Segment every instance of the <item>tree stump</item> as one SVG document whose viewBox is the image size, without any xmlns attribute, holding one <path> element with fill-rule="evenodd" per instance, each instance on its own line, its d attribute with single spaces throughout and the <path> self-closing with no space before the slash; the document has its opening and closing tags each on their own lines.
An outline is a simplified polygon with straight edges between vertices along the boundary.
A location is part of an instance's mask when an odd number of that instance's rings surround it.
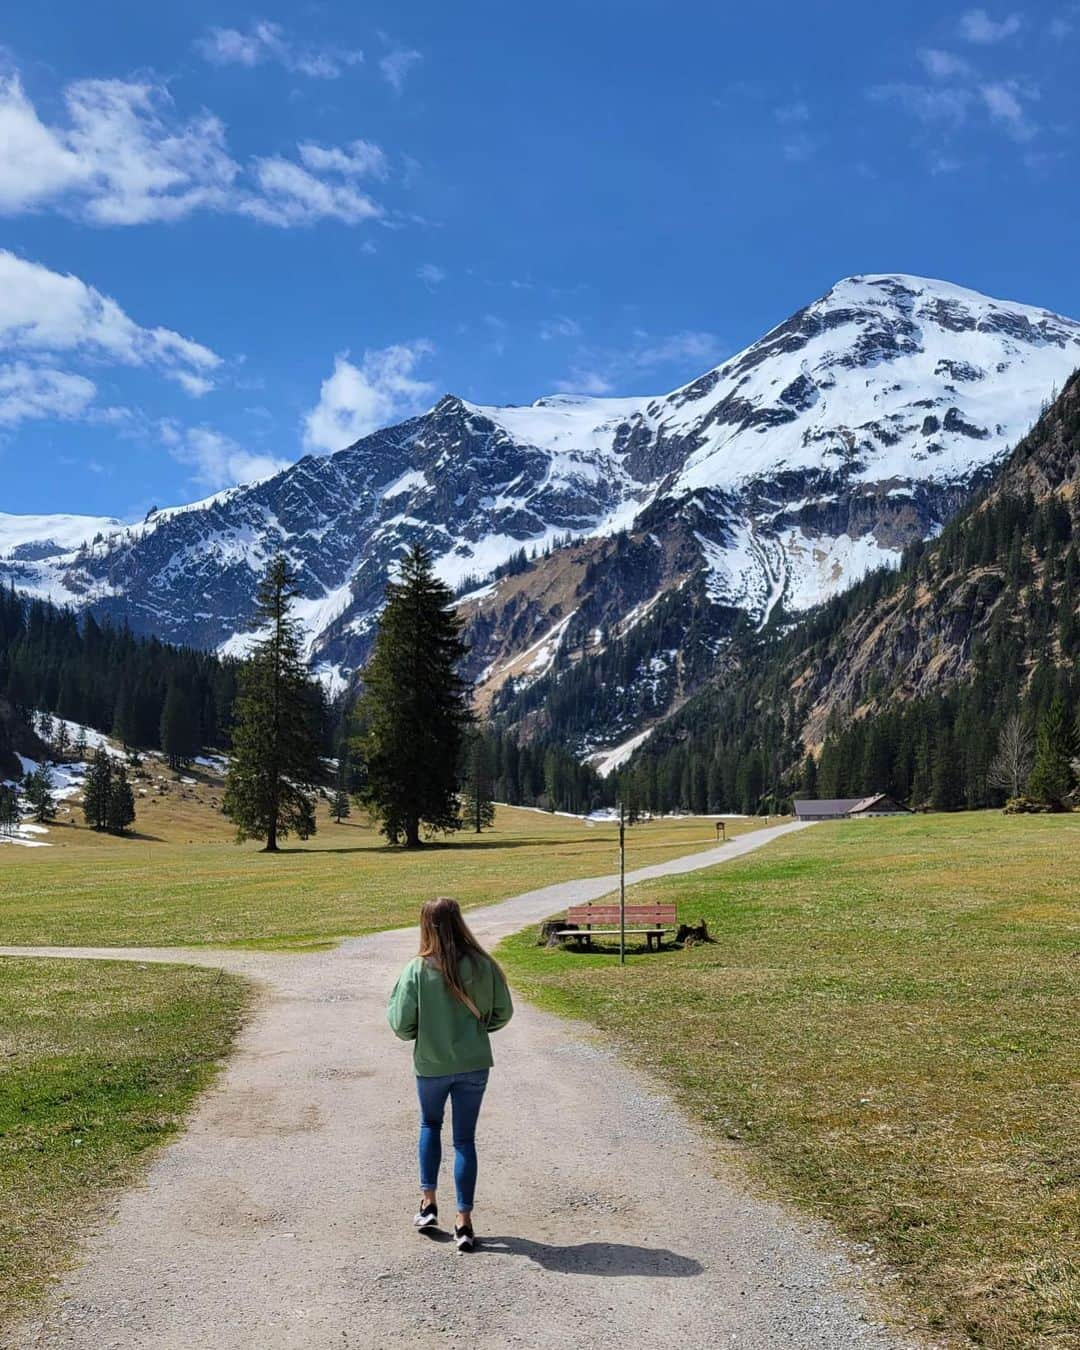
<svg viewBox="0 0 1080 1350">
<path fill-rule="evenodd" d="M 568 923 L 565 919 L 560 918 L 544 921 L 540 924 L 539 937 L 537 945 L 553 948 L 562 946 L 564 940 L 557 936 L 560 930 L 577 928 L 576 924 Z"/>
<path fill-rule="evenodd" d="M 680 945 L 691 946 L 701 943 L 714 943 L 708 932 L 707 925 L 705 919 L 699 919 L 697 925 L 692 925 L 685 923 L 680 924 L 676 933 L 675 942 Z"/>
</svg>

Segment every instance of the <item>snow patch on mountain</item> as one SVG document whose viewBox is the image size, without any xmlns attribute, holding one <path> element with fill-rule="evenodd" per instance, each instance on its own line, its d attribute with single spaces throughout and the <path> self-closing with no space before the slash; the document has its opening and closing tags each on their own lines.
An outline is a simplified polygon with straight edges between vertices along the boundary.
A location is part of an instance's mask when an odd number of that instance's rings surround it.
<svg viewBox="0 0 1080 1350">
<path fill-rule="evenodd" d="M 0 512 L 0 558 L 19 556 L 34 559 L 52 557 L 73 551 L 96 536 L 114 533 L 123 528 L 122 523 L 113 517 L 67 514 L 18 515 Z"/>
</svg>

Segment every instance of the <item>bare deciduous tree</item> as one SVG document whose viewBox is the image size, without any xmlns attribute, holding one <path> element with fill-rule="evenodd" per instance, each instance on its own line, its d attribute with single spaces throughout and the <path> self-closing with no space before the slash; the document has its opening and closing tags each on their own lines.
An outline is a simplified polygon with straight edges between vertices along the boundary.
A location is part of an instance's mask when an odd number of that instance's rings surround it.
<svg viewBox="0 0 1080 1350">
<path fill-rule="evenodd" d="M 1023 717 L 1018 712 L 1007 717 L 1000 734 L 996 753 L 990 764 L 988 772 L 988 781 L 995 786 L 1004 789 L 1009 797 L 1018 797 L 1025 791 L 1032 768 L 1034 753 L 1031 730 Z"/>
</svg>

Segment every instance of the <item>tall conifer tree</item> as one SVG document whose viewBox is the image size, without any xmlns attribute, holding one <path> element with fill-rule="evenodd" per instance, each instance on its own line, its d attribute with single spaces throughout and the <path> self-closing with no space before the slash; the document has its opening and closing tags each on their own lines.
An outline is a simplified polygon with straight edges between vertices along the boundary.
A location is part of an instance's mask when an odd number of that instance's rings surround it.
<svg viewBox="0 0 1080 1350">
<path fill-rule="evenodd" d="M 319 703 L 312 695 L 310 681 L 302 659 L 299 625 L 290 610 L 297 593 L 296 580 L 281 554 L 271 561 L 256 593 L 256 623 L 268 632 L 255 646 L 242 673 L 232 735 L 233 747 L 223 800 L 223 810 L 236 824 L 238 841 L 258 837 L 265 838 L 265 852 L 277 851 L 279 839 L 293 832 L 307 839 L 316 829 L 313 789 L 319 774 L 319 740 L 314 714 Z"/>
<path fill-rule="evenodd" d="M 1035 761 L 1030 780 L 1030 792 L 1033 797 L 1056 808 L 1063 806 L 1072 786 L 1072 739 L 1063 697 L 1058 692 L 1052 700 L 1038 727 Z"/>
<path fill-rule="evenodd" d="M 463 815 L 466 825 L 477 833 L 494 825 L 495 811 L 493 796 L 492 748 L 485 736 L 476 733 L 467 740 L 465 758 L 465 773 L 463 793 Z"/>
<path fill-rule="evenodd" d="M 192 760 L 199 752 L 201 748 L 198 719 L 189 697 L 177 684 L 171 684 L 168 690 L 161 715 L 159 733 L 161 747 L 174 771 Z"/>
<path fill-rule="evenodd" d="M 460 637 L 461 624 L 454 608 L 452 591 L 435 576 L 429 551 L 417 544 L 403 558 L 398 579 L 390 583 L 372 655 L 365 671 L 360 717 L 366 731 L 363 745 L 367 776 L 362 795 L 381 820 L 381 829 L 390 842 L 418 848 L 423 825 L 439 833 L 461 828 L 458 769 L 463 734 L 470 721 L 467 686 L 456 671 L 467 650 Z"/>
</svg>

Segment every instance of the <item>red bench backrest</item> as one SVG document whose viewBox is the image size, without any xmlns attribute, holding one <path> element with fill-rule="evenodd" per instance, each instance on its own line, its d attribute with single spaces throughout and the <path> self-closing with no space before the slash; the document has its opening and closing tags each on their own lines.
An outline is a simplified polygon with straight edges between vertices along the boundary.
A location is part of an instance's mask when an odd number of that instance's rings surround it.
<svg viewBox="0 0 1080 1350">
<path fill-rule="evenodd" d="M 601 923 L 619 923 L 620 909 L 618 903 L 603 902 L 596 904 L 582 905 L 569 907 L 566 913 L 567 921 L 578 924 Z M 625 910 L 627 923 L 639 923 L 674 924 L 676 920 L 677 906 L 672 904 L 627 904 Z"/>
</svg>

